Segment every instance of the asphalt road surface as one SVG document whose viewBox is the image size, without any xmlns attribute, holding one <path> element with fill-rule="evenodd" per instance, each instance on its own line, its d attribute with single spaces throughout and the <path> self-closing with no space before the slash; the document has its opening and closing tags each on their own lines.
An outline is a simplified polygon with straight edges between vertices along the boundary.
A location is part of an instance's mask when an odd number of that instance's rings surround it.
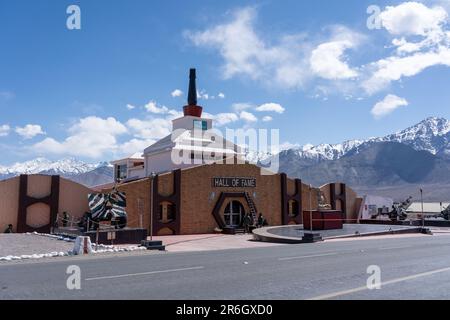
<svg viewBox="0 0 450 320">
<path fill-rule="evenodd" d="M 277 246 L 273 247 L 203 252 L 150 254 L 109 257 L 70 258 L 50 259 L 40 262 L 6 263 L 0 265 L 0 299 L 195 299 L 243 300 L 250 299 L 450 299 L 450 236 L 423 236 L 408 238 L 384 239 Z M 372 265 L 379 266 L 381 273 L 381 289 L 369 290 L 366 285 L 369 275 L 366 270 Z M 66 285 L 69 275 L 65 272 L 70 265 L 78 266 L 81 273 L 80 289 L 69 290 Z"/>
</svg>

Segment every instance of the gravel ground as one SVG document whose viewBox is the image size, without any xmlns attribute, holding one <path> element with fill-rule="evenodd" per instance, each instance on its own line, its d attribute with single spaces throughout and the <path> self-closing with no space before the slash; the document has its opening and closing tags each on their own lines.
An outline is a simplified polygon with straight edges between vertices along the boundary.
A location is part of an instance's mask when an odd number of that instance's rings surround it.
<svg viewBox="0 0 450 320">
<path fill-rule="evenodd" d="M 73 249 L 74 243 L 55 239 L 43 236 L 28 234 L 0 234 L 0 257 L 11 255 L 17 256 L 24 255 L 41 254 L 53 252 L 66 252 Z"/>
</svg>

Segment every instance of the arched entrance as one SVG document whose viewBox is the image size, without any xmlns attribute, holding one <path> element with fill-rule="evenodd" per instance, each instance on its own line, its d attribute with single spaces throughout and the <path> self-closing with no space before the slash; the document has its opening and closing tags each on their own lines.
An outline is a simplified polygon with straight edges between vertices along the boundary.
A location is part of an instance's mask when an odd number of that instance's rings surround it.
<svg viewBox="0 0 450 320">
<path fill-rule="evenodd" d="M 237 200 L 231 200 L 226 206 L 224 212 L 224 218 L 225 226 L 227 227 L 231 227 L 235 228 L 241 226 L 243 218 L 245 214 L 245 210 L 243 205 Z"/>
</svg>

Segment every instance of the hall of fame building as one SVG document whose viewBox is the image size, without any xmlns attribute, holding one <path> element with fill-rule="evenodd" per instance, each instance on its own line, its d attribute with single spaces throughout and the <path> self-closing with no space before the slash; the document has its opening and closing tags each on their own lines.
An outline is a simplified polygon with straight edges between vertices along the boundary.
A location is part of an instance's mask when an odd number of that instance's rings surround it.
<svg viewBox="0 0 450 320">
<path fill-rule="evenodd" d="M 197 105 L 195 70 L 191 68 L 189 86 L 188 104 L 183 108 L 184 116 L 173 121 L 173 133 L 145 149 L 142 154 L 136 154 L 128 158 L 111 162 L 114 166 L 115 187 L 127 195 L 127 213 L 130 227 L 143 227 L 148 229 L 149 233 L 156 235 L 202 234 L 222 230 L 232 231 L 241 228 L 244 216 L 247 212 L 255 218 L 262 213 L 269 225 L 301 224 L 303 220 L 303 213 L 318 209 L 320 196 L 334 210 L 341 211 L 344 221 L 355 222 L 358 217 L 361 201 L 352 189 L 341 183 L 331 183 L 316 188 L 289 177 L 283 173 L 273 173 L 261 167 L 244 161 L 241 148 L 213 133 L 198 137 L 195 132 L 202 131 L 210 131 L 213 127 L 213 120 L 202 117 L 202 107 Z M 191 161 L 174 161 L 174 154 Z M 105 192 L 110 188 L 99 189 Z M 223 144 L 213 143 L 221 140 Z"/>
</svg>

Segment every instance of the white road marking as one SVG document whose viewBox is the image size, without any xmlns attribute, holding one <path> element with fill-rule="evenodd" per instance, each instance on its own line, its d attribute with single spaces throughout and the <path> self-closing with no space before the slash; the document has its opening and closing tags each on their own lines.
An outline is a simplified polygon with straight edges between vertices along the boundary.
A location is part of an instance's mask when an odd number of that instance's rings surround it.
<svg viewBox="0 0 450 320">
<path fill-rule="evenodd" d="M 100 280 L 107 279 L 111 279 L 127 277 L 156 274 L 163 273 L 178 272 L 182 271 L 195 270 L 205 269 L 204 268 L 203 266 L 199 266 L 197 267 L 184 268 L 176 269 L 163 270 L 157 271 L 153 271 L 140 273 L 126 274 L 111 276 L 104 276 L 98 277 L 86 278 L 85 281 Z"/>
<path fill-rule="evenodd" d="M 448 268 L 444 268 L 426 272 L 412 275 L 391 280 L 381 283 L 381 287 L 388 285 L 406 281 L 415 279 L 432 275 L 436 274 L 450 271 L 450 267 L 446 267 Z M 332 293 L 319 296 L 308 299 L 309 300 L 324 300 L 333 298 L 358 292 L 366 290 L 369 290 L 367 286 L 363 286 L 361 287 L 355 288 Z M 373 290 L 376 291 L 378 290 Z"/>
<path fill-rule="evenodd" d="M 385 250 L 400 249 L 405 249 L 414 247 L 412 246 L 398 246 L 396 247 L 382 247 L 377 249 L 380 250 Z"/>
<path fill-rule="evenodd" d="M 333 255 L 337 255 L 339 253 L 328 253 L 326 254 L 308 255 L 302 256 L 286 257 L 282 258 L 278 258 L 279 261 L 285 261 L 290 260 L 301 259 L 317 257 L 329 256 Z"/>
</svg>

